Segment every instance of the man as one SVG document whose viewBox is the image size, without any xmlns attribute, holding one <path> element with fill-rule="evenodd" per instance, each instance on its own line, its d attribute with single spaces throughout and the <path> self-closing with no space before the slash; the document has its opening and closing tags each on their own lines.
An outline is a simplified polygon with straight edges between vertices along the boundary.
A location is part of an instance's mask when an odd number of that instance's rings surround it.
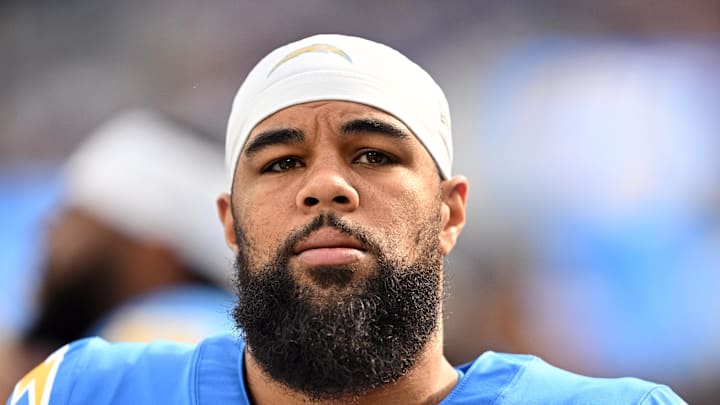
<svg viewBox="0 0 720 405">
<path fill-rule="evenodd" d="M 449 116 L 444 94 L 426 72 L 393 49 L 364 39 L 337 35 L 316 35 L 274 50 L 253 69 L 236 96 L 228 125 L 226 155 L 230 193 L 221 195 L 217 203 L 228 244 L 236 255 L 236 278 L 240 301 L 232 314 L 244 337 L 222 336 L 209 338 L 195 347 L 156 342 L 148 345 L 110 344 L 95 338 L 63 347 L 18 384 L 9 404 L 19 403 L 22 398 L 46 396 L 51 403 L 297 404 L 301 403 L 410 404 L 555 403 L 683 403 L 669 388 L 635 379 L 606 380 L 579 376 L 553 367 L 532 356 L 485 353 L 472 363 L 455 369 L 443 356 L 442 328 L 443 258 L 450 253 L 463 227 L 468 183 L 462 176 L 451 177 L 452 148 Z"/>
<path fill-rule="evenodd" d="M 213 202 L 224 185 L 221 148 L 151 110 L 131 110 L 115 115 L 88 136 L 71 155 L 63 167 L 60 206 L 51 218 L 42 268 L 37 289 L 37 313 L 22 336 L 5 342 L 0 346 L 5 361 L 0 362 L 0 395 L 6 398 L 17 379 L 60 346 L 82 337 L 98 335 L 110 340 L 148 341 L 161 338 L 194 343 L 209 335 L 234 330 L 227 315 L 235 299 L 228 290 L 231 259 L 217 229 L 217 217 L 205 207 Z"/>
<path fill-rule="evenodd" d="M 229 295 L 222 287 L 229 286 L 228 271 L 230 260 L 215 229 L 216 219 L 204 209 L 223 185 L 217 178 L 223 171 L 217 160 L 222 154 L 215 145 L 154 111 L 137 109 L 117 114 L 90 134 L 68 159 L 63 170 L 64 190 L 60 208 L 51 221 L 48 238 L 47 259 L 42 273 L 39 313 L 26 334 L 26 342 L 51 344 L 55 347 L 90 334 L 99 334 L 111 340 L 141 340 L 164 338 L 196 342 L 201 334 L 232 329 L 218 327 L 225 306 L 233 306 Z M 197 309 L 203 301 L 219 306 L 204 310 Z M 178 314 L 180 306 L 185 308 L 180 329 Z M 176 307 L 171 311 L 161 309 L 170 305 Z M 141 326 L 136 318 L 147 320 Z"/>
</svg>

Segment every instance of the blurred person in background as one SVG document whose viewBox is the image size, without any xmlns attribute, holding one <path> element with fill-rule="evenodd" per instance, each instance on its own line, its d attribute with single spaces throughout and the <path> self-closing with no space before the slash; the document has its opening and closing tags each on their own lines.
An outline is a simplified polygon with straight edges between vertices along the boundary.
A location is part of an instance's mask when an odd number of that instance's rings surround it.
<svg viewBox="0 0 720 405">
<path fill-rule="evenodd" d="M 231 260 L 221 236 L 217 231 L 217 219 L 211 210 L 217 194 L 224 186 L 221 148 L 187 129 L 150 110 L 131 110 L 115 116 L 89 136 L 68 159 L 63 169 L 61 206 L 50 222 L 46 257 L 37 294 L 37 313 L 17 345 L 4 348 L 10 361 L 3 361 L 5 389 L 36 362 L 61 345 L 85 336 L 98 335 L 110 340 L 141 341 L 164 339 L 194 343 L 206 336 L 234 329 L 227 316 L 235 300 L 228 290 Z"/>
</svg>

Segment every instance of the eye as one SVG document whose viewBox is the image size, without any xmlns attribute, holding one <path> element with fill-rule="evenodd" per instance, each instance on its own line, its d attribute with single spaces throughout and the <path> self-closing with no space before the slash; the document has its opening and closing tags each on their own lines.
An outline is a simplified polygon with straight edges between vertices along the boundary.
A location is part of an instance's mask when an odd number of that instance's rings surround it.
<svg viewBox="0 0 720 405">
<path fill-rule="evenodd" d="M 278 173 L 287 171 L 291 169 L 303 167 L 303 163 L 298 158 L 294 157 L 284 157 L 279 159 L 272 162 L 261 171 L 264 173 L 269 172 L 273 172 Z"/>
<path fill-rule="evenodd" d="M 397 159 L 394 158 L 385 153 L 373 150 L 368 150 L 359 155 L 354 162 L 365 164 L 374 165 L 386 165 L 390 164 L 397 163 Z"/>
</svg>

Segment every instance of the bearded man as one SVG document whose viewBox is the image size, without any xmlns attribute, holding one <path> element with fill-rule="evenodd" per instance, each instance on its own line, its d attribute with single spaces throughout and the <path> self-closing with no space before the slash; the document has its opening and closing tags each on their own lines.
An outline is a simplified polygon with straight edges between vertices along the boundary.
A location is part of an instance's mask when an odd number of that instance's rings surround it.
<svg viewBox="0 0 720 405">
<path fill-rule="evenodd" d="M 10 405 L 32 395 L 47 395 L 51 404 L 77 403 L 270 404 L 438 404 L 560 403 L 683 403 L 668 387 L 635 379 L 600 379 L 576 375 L 554 367 L 533 356 L 486 352 L 470 364 L 454 367 L 444 358 L 442 334 L 443 259 L 451 252 L 464 225 L 468 182 L 463 176 L 451 176 L 452 144 L 448 105 L 442 90 L 423 69 L 392 48 L 360 38 L 338 35 L 317 35 L 280 47 L 263 58 L 250 73 L 235 97 L 227 130 L 226 165 L 229 176 L 228 191 L 216 201 L 226 240 L 236 256 L 236 280 L 239 302 L 232 313 L 242 336 L 213 336 L 194 346 L 160 342 L 148 344 L 111 344 L 99 339 L 84 340 L 62 348 L 17 385 Z"/>
</svg>

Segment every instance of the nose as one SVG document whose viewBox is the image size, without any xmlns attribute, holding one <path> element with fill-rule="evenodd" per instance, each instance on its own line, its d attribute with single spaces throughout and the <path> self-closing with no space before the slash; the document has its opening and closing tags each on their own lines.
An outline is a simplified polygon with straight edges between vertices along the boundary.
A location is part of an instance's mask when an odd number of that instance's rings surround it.
<svg viewBox="0 0 720 405">
<path fill-rule="evenodd" d="M 348 212 L 354 211 L 359 206 L 359 196 L 357 191 L 347 180 L 341 173 L 330 168 L 325 167 L 316 170 L 312 170 L 308 175 L 305 182 L 299 191 L 296 198 L 296 204 L 304 213 L 312 213 L 324 209 L 331 209 L 339 211 Z"/>
</svg>

